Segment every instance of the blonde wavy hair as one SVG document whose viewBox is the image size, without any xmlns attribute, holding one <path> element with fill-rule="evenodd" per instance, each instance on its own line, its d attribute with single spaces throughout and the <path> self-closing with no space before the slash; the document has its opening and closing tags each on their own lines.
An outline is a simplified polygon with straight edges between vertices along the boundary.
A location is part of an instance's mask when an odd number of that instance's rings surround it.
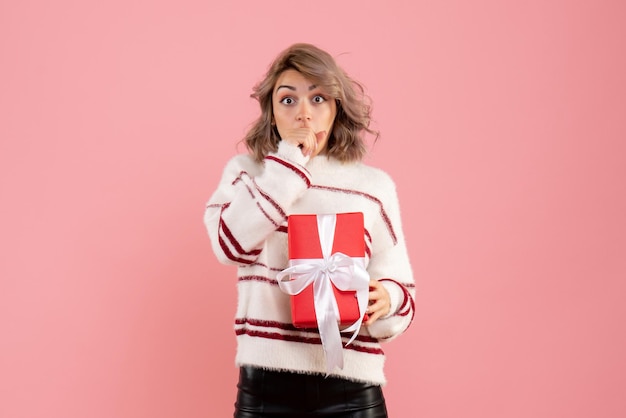
<svg viewBox="0 0 626 418">
<path fill-rule="evenodd" d="M 277 152 L 280 137 L 276 128 L 272 125 L 273 115 L 272 95 L 277 80 L 284 71 L 290 69 L 296 70 L 319 87 L 336 101 L 337 111 L 332 131 L 329 137 L 326 154 L 343 162 L 360 161 L 367 151 L 363 137 L 364 132 L 372 134 L 377 139 L 380 133 L 370 129 L 371 107 L 362 85 L 348 76 L 337 64 L 331 55 L 311 44 L 299 43 L 291 46 L 278 55 L 269 68 L 263 80 L 254 87 L 252 97 L 260 103 L 261 114 L 251 127 L 243 141 L 255 159 L 260 162 L 271 152 Z"/>
</svg>

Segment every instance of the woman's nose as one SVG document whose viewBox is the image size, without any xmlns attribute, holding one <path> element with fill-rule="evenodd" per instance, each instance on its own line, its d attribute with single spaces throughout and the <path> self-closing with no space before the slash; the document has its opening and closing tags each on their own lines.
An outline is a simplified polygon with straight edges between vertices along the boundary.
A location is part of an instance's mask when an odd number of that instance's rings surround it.
<svg viewBox="0 0 626 418">
<path fill-rule="evenodd" d="M 310 108 L 307 102 L 303 100 L 299 106 L 298 111 L 296 115 L 296 119 L 299 121 L 310 121 L 311 119 L 311 113 Z"/>
</svg>

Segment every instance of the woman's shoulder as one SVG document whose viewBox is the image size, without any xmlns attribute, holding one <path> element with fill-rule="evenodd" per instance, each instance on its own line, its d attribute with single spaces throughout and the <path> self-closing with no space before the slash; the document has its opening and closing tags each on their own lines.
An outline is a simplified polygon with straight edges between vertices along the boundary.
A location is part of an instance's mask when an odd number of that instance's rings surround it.
<svg viewBox="0 0 626 418">
<path fill-rule="evenodd" d="M 322 184 L 332 188 L 345 189 L 356 195 L 368 197 L 370 200 L 377 201 L 385 205 L 395 201 L 396 191 L 396 186 L 391 176 L 383 169 L 369 165 L 363 162 L 354 162 L 337 165 L 341 168 L 325 173 L 324 178 L 314 177 L 314 182 L 320 180 Z"/>
</svg>

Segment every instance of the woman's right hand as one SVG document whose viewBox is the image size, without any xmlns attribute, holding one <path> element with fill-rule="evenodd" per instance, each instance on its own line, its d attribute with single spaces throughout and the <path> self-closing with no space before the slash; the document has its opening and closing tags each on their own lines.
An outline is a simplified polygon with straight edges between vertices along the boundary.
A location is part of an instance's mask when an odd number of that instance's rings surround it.
<svg viewBox="0 0 626 418">
<path fill-rule="evenodd" d="M 300 148 L 304 156 L 315 156 L 318 152 L 318 143 L 323 139 L 326 134 L 326 131 L 322 131 L 315 133 L 311 127 L 303 127 L 301 128 L 296 128 L 288 130 L 282 138 L 283 140 Z"/>
</svg>

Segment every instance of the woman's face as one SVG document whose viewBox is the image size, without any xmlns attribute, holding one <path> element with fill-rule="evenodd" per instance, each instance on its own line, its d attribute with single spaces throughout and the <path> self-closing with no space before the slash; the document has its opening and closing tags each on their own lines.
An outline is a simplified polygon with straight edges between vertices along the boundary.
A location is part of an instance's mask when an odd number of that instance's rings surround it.
<svg viewBox="0 0 626 418">
<path fill-rule="evenodd" d="M 317 149 L 311 156 L 325 152 L 337 110 L 335 100 L 320 88 L 296 70 L 288 69 L 279 76 L 274 88 L 272 97 L 273 115 L 275 123 L 281 138 L 285 138 L 291 130 L 301 128 L 311 128 L 315 134 L 326 132 L 317 138 Z"/>
</svg>

